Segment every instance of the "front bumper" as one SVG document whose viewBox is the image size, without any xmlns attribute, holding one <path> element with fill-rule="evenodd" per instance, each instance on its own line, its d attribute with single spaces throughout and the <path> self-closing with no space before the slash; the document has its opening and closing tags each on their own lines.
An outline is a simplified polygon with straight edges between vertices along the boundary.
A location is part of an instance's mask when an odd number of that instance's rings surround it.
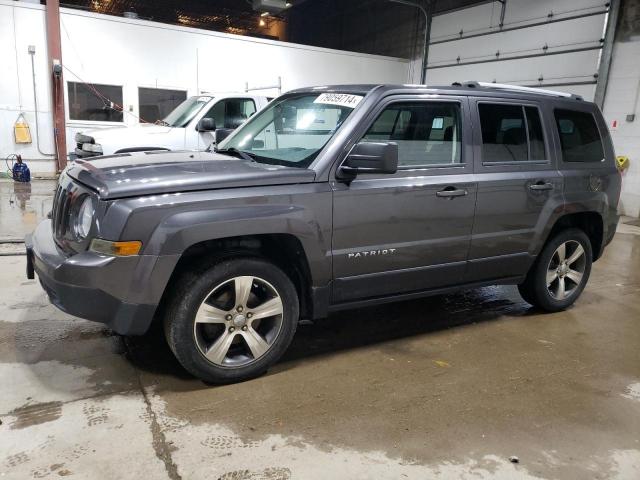
<svg viewBox="0 0 640 480">
<path fill-rule="evenodd" d="M 131 303 L 125 300 L 132 287 L 126 280 L 135 279 L 142 256 L 122 257 L 112 257 L 95 254 L 91 252 L 84 252 L 69 256 L 55 244 L 50 220 L 45 220 L 39 224 L 34 233 L 24 238 L 27 251 L 27 276 L 33 279 L 33 272 L 37 273 L 41 284 L 53 304 L 62 311 L 82 318 L 103 323 L 119 334 L 132 335 L 142 334 L 147 331 L 157 307 L 157 302 L 149 303 Z"/>
</svg>

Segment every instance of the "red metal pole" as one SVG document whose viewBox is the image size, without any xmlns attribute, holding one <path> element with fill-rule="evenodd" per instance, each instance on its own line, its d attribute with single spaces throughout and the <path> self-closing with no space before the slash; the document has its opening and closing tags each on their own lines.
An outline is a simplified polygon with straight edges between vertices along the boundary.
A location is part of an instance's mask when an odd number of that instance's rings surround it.
<svg viewBox="0 0 640 480">
<path fill-rule="evenodd" d="M 52 81 L 52 98 L 54 129 L 57 168 L 59 172 L 66 166 L 67 160 L 65 114 L 64 99 L 64 88 L 63 75 L 61 69 L 58 74 L 54 74 L 54 64 L 62 65 L 62 56 L 60 26 L 60 19 L 59 0 L 46 0 L 46 19 L 48 62 L 48 66 Z"/>
</svg>

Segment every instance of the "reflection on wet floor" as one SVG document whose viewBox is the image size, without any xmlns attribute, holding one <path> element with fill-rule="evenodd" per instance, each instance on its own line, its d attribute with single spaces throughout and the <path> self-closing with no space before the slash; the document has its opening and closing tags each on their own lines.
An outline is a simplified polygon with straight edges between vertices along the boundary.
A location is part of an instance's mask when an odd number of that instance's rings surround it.
<svg viewBox="0 0 640 480">
<path fill-rule="evenodd" d="M 56 184 L 55 180 L 35 180 L 31 182 L 23 183 L 10 180 L 0 180 L 0 240 L 22 240 L 26 234 L 31 233 L 39 222 L 46 217 L 51 208 L 53 195 Z"/>
</svg>

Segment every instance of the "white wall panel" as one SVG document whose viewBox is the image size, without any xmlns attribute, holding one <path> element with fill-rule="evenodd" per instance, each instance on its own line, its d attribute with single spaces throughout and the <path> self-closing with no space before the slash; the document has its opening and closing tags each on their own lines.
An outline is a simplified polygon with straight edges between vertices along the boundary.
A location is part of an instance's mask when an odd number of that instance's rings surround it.
<svg viewBox="0 0 640 480">
<path fill-rule="evenodd" d="M 593 66 L 597 62 L 599 51 L 587 51 L 577 53 L 494 62 L 428 70 L 427 79 L 427 84 L 446 84 L 456 81 L 474 80 L 523 85 L 534 85 L 539 75 L 543 74 L 545 83 L 563 83 L 575 77 L 573 81 L 593 80 L 593 75 L 596 71 Z"/>
<path fill-rule="evenodd" d="M 561 18 L 590 12 L 604 9 L 607 2 L 594 0 L 520 0 L 508 0 L 508 6 L 505 16 L 505 24 L 526 23 L 532 19 L 543 20 L 547 19 L 549 13 L 553 13 L 552 18 Z M 499 5 L 496 4 L 496 10 L 499 10 Z"/>
<path fill-rule="evenodd" d="M 640 34 L 625 41 L 621 41 L 614 44 L 613 55 L 607 90 L 605 98 L 603 112 L 609 126 L 617 155 L 622 155 L 630 157 L 630 167 L 623 175 L 623 186 L 620 204 L 620 212 L 635 217 L 640 217 L 640 103 L 638 99 L 640 92 Z M 636 118 L 631 122 L 626 121 L 626 115 L 635 114 Z M 614 120 L 618 126 L 612 129 Z"/>
<path fill-rule="evenodd" d="M 461 63 L 495 57 L 495 52 L 500 51 L 501 57 L 537 53 L 543 53 L 542 48 L 547 45 L 549 51 L 599 46 L 602 32 L 603 16 L 587 17 L 572 21 L 569 29 L 564 22 L 554 23 L 522 30 L 509 31 L 485 37 L 479 37 L 464 39 L 457 41 L 431 45 L 429 53 L 429 65 L 437 65 L 447 63 L 454 63 L 459 55 Z"/>
</svg>

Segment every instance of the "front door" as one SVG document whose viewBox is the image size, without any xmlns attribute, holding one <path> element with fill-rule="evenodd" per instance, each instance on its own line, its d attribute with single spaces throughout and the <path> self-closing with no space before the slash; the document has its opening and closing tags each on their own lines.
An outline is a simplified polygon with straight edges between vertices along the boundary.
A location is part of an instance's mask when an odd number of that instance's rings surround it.
<svg viewBox="0 0 640 480">
<path fill-rule="evenodd" d="M 398 293 L 415 292 L 460 283 L 464 275 L 474 214 L 476 186 L 472 173 L 471 131 L 468 127 L 468 104 L 465 98 L 452 98 L 429 100 L 422 97 L 393 97 L 381 105 L 359 136 L 364 141 L 395 141 L 399 148 L 399 171 L 393 175 L 360 174 L 350 183 L 335 182 L 332 249 L 334 282 L 332 297 L 334 303 L 385 296 Z"/>
<path fill-rule="evenodd" d="M 526 273 L 534 258 L 534 253 L 547 224 L 558 213 L 553 211 L 563 204 L 563 182 L 550 147 L 548 126 L 553 124 L 550 113 L 534 102 L 497 99 L 477 99 L 472 101 L 476 128 L 475 135 L 475 170 L 478 183 L 477 204 L 466 281 L 471 282 L 521 276 Z"/>
</svg>

